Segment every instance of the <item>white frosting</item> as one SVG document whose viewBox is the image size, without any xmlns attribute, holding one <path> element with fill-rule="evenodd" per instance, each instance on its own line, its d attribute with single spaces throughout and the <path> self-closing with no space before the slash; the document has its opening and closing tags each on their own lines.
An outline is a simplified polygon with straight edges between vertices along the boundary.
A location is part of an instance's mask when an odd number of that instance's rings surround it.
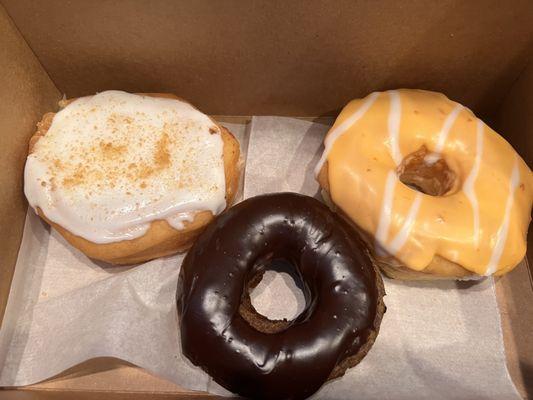
<svg viewBox="0 0 533 400">
<path fill-rule="evenodd" d="M 392 215 L 392 207 L 397 178 L 396 172 L 391 170 L 388 173 L 386 181 L 381 211 L 375 236 L 376 242 L 375 248 L 379 255 L 381 248 L 386 249 L 389 254 L 396 256 L 408 239 L 411 229 L 417 217 L 423 198 L 423 193 L 416 193 L 415 197 L 406 217 L 400 229 L 391 241 L 388 243 L 388 233 Z M 398 167 L 402 161 L 402 156 L 399 144 L 400 136 L 401 104 L 399 93 L 393 90 L 388 92 L 390 97 L 391 106 L 389 111 L 388 124 L 388 132 L 391 156 Z M 442 127 L 438 135 L 438 139 L 435 152 L 427 155 L 424 160 L 427 163 L 435 163 L 439 158 L 453 124 L 464 107 L 458 104 L 446 118 Z"/>
<path fill-rule="evenodd" d="M 463 185 L 463 191 L 471 203 L 473 212 L 473 224 L 474 242 L 477 248 L 479 244 L 480 232 L 480 219 L 478 199 L 475 193 L 474 185 L 479 172 L 483 148 L 483 137 L 484 125 L 482 121 L 478 119 L 477 121 L 476 134 L 476 152 L 473 166 Z"/>
<path fill-rule="evenodd" d="M 427 155 L 423 160 L 428 164 L 433 164 L 441 158 L 440 154 L 443 149 L 450 131 L 453 125 L 459 114 L 465 107 L 457 103 L 455 107 L 445 120 L 442 128 L 438 135 L 436 147 L 434 152 Z"/>
<path fill-rule="evenodd" d="M 436 163 L 440 158 L 441 160 L 441 155 L 438 153 L 432 152 L 425 155 L 424 160 L 425 163 L 430 165 Z"/>
<path fill-rule="evenodd" d="M 47 218 L 75 234 L 95 243 L 108 243 L 140 237 L 145 233 L 153 220 L 165 220 L 176 229 L 183 229 L 185 221 L 192 221 L 196 212 L 207 210 L 216 215 L 225 208 L 225 180 L 223 160 L 223 143 L 219 129 L 210 119 L 187 103 L 178 100 L 135 95 L 118 91 L 107 91 L 93 96 L 78 99 L 56 114 L 46 135 L 40 138 L 26 162 L 24 191 L 32 208 L 39 207 Z"/>
<path fill-rule="evenodd" d="M 514 201 L 515 192 L 520 182 L 520 175 L 518 165 L 518 160 L 516 160 L 511 174 L 509 192 L 505 207 L 505 211 L 502 223 L 496 234 L 496 241 L 485 274 L 487 276 L 491 275 L 497 270 L 498 264 L 503 252 L 507 238 L 509 228 L 510 216 Z"/>
<path fill-rule="evenodd" d="M 390 110 L 388 120 L 388 125 L 389 139 L 392 157 L 397 167 L 402 161 L 403 157 L 400 150 L 399 139 L 400 126 L 401 118 L 401 102 L 399 93 L 393 90 L 388 92 L 390 97 Z"/>
<path fill-rule="evenodd" d="M 415 221 L 422 202 L 422 193 L 417 193 L 402 226 L 396 235 L 386 247 L 390 254 L 396 255 L 407 241 L 413 225 Z M 464 107 L 458 103 L 449 115 L 446 118 L 438 136 L 437 145 L 434 152 L 425 157 L 424 161 L 429 164 L 434 163 L 439 159 L 453 124 Z M 401 111 L 400 102 L 400 97 L 397 93 L 397 99 L 391 98 L 391 110 L 389 116 L 389 135 L 392 136 L 396 133 L 391 132 L 391 119 L 400 118 L 390 115 Z M 394 146 L 392 156 L 395 158 Z M 393 105 L 396 100 L 398 105 Z M 396 165 L 400 164 L 395 160 Z M 397 144 L 399 139 L 395 139 Z M 398 121 L 398 130 L 399 128 L 399 119 Z M 397 152 L 401 151 L 398 148 Z"/>
<path fill-rule="evenodd" d="M 412 227 L 415 221 L 419 211 L 422 199 L 422 193 L 417 193 L 403 224 L 401 228 L 388 246 L 388 249 L 391 254 L 396 255 L 403 246 L 407 240 L 409 236 Z"/>
<path fill-rule="evenodd" d="M 390 224 L 392 216 L 392 205 L 395 186 L 398 180 L 396 173 L 392 171 L 388 171 L 381 208 L 380 215 L 375 235 L 376 245 L 374 246 L 379 255 L 381 247 L 385 245 L 387 241 Z"/>
<path fill-rule="evenodd" d="M 374 92 L 365 99 L 359 109 L 349 117 L 331 131 L 326 138 L 324 143 L 325 149 L 321 157 L 314 170 L 315 176 L 319 176 L 318 175 L 324 164 L 327 159 L 327 157 L 337 139 L 341 136 L 354 124 L 365 114 L 379 96 L 379 92 Z"/>
<path fill-rule="evenodd" d="M 437 144 L 435 150 L 436 153 L 441 153 L 443 149 L 450 131 L 453 125 L 459 114 L 464 108 L 461 104 L 456 104 L 455 108 L 452 111 L 447 117 L 439 134 Z"/>
</svg>

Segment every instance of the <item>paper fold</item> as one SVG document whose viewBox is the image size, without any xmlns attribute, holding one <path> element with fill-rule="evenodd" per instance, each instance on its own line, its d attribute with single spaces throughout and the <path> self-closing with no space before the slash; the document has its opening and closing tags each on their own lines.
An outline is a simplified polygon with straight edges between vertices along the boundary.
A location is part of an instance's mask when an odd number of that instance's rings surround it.
<svg viewBox="0 0 533 400">
<path fill-rule="evenodd" d="M 91 261 L 69 246 L 56 232 L 51 230 L 30 211 L 28 216 L 5 318 L 0 334 L 0 386 L 21 386 L 44 380 L 90 358 L 108 356 L 120 358 L 191 390 L 205 390 L 219 394 L 229 394 L 181 355 L 175 300 L 175 291 L 182 255 L 162 258 L 134 267 L 110 267 Z M 313 398 L 320 399 L 353 399 L 355 394 L 362 399 L 488 398 L 499 399 L 520 399 L 507 373 L 497 304 L 492 278 L 477 283 L 431 282 L 410 283 L 385 279 L 387 309 L 377 341 L 365 359 L 343 377 L 325 385 Z M 246 139 L 244 126 L 226 124 L 247 147 L 244 189 L 244 198 L 270 192 L 293 191 L 321 198 L 312 171 L 321 154 L 322 139 L 330 126 L 293 118 L 271 117 L 254 117 Z M 273 316 L 301 309 L 300 299 L 289 292 L 295 288 L 287 279 L 273 279 L 270 283 L 252 296 L 257 307 Z"/>
</svg>

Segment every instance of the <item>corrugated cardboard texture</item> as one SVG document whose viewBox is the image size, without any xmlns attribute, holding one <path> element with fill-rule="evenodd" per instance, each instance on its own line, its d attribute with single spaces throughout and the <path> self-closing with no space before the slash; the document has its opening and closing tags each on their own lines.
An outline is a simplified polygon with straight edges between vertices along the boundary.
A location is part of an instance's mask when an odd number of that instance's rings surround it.
<svg viewBox="0 0 533 400">
<path fill-rule="evenodd" d="M 35 130 L 35 125 L 44 112 L 54 109 L 60 95 L 23 39 L 19 34 L 2 7 L 0 5 L 0 74 L 2 81 L 0 88 L 0 139 L 2 146 L 2 157 L 0 157 L 0 217 L 1 224 L 0 235 L 0 321 L 2 320 L 22 232 L 26 209 L 26 205 L 22 191 L 22 173 L 27 151 L 28 140 Z"/>
<path fill-rule="evenodd" d="M 286 2 L 248 1 L 102 1 L 96 4 L 82 0 L 37 2 L 14 0 L 1 0 L 26 39 L 58 87 L 70 98 L 112 88 L 141 92 L 175 92 L 211 114 L 234 115 L 278 115 L 311 116 L 333 114 L 349 100 L 375 90 L 399 87 L 415 87 L 441 91 L 485 116 L 493 112 L 527 62 L 533 38 L 533 4 L 531 0 L 413 1 L 290 1 Z"/>
<path fill-rule="evenodd" d="M 508 365 L 511 375 L 517 380 L 523 382 L 523 386 L 517 381 L 517 386 L 523 395 L 527 394 L 533 399 L 533 279 L 532 275 L 533 259 L 533 229 L 530 225 L 528 240 L 528 269 L 524 266 L 501 278 L 497 286 L 498 299 L 502 316 L 502 326 L 504 333 L 504 340 L 509 361 Z M 521 154 L 531 168 L 533 164 L 533 62 L 531 62 L 513 86 L 502 107 L 496 119 L 497 127 L 500 132 L 504 132 L 515 148 L 520 149 Z"/>
</svg>

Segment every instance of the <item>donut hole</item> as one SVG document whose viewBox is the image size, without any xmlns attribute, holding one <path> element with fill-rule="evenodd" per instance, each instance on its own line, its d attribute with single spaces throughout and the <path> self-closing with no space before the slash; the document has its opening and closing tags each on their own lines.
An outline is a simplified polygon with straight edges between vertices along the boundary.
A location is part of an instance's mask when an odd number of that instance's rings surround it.
<svg viewBox="0 0 533 400">
<path fill-rule="evenodd" d="M 300 276 L 296 273 L 296 269 L 289 261 L 282 259 L 274 259 L 260 265 L 247 283 L 239 311 L 242 317 L 253 327 L 257 330 L 266 333 L 276 333 L 287 329 L 305 311 L 307 303 L 304 284 Z"/>
<path fill-rule="evenodd" d="M 456 173 L 450 167 L 444 158 L 438 154 L 429 152 L 424 144 L 420 149 L 406 156 L 398 167 L 397 172 L 400 181 L 404 184 L 415 190 L 431 196 L 443 196 L 453 194 L 456 190 L 458 186 L 458 181 Z"/>
</svg>

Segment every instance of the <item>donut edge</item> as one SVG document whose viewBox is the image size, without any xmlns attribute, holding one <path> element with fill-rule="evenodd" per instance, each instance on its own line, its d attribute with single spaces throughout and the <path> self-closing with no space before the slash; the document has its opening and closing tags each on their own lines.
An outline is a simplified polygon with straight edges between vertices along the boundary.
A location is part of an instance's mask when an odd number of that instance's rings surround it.
<svg viewBox="0 0 533 400">
<path fill-rule="evenodd" d="M 378 256 L 375 252 L 373 244 L 373 236 L 362 229 L 341 210 L 336 205 L 331 198 L 328 173 L 328 161 L 326 161 L 317 175 L 317 180 L 322 190 L 322 197 L 325 203 L 335 212 L 340 215 L 354 227 L 363 239 L 369 252 L 370 256 L 373 261 L 386 276 L 392 279 L 405 280 L 469 280 L 480 276 L 468 270 L 459 264 L 453 262 L 436 254 L 426 268 L 420 271 L 413 270 L 391 255 L 383 256 Z"/>
<path fill-rule="evenodd" d="M 366 252 L 371 262 L 374 273 L 374 278 L 373 280 L 376 286 L 376 313 L 372 325 L 369 329 L 369 332 L 365 342 L 359 349 L 356 354 L 350 356 L 344 359 L 338 364 L 335 367 L 328 378 L 328 381 L 342 377 L 348 369 L 352 368 L 359 364 L 368 353 L 377 339 L 381 325 L 382 320 L 387 308 L 386 307 L 384 300 L 386 293 L 383 280 L 378 267 L 367 248 Z M 364 241 L 360 235 L 359 240 Z"/>
<path fill-rule="evenodd" d="M 170 226 L 166 220 L 156 220 L 151 222 L 147 231 L 143 236 L 134 239 L 102 244 L 95 243 L 74 234 L 62 226 L 49 220 L 38 206 L 36 211 L 39 216 L 62 235 L 70 244 L 90 258 L 117 265 L 136 264 L 172 254 L 186 251 L 191 247 L 197 237 L 203 230 L 215 217 L 210 211 L 198 211 L 191 222 L 184 221 L 184 229 L 178 230 Z M 232 205 L 238 188 L 242 168 L 240 164 L 240 144 L 231 132 L 208 116 L 220 130 L 223 143 L 223 151 L 226 192 L 226 209 Z M 56 113 L 48 111 L 37 124 L 37 130 L 29 140 L 28 155 L 32 153 L 35 144 L 46 135 Z M 135 93 L 141 95 L 174 99 L 189 103 L 179 97 L 169 93 Z M 63 99 L 58 102 L 60 110 L 78 98 Z"/>
</svg>

